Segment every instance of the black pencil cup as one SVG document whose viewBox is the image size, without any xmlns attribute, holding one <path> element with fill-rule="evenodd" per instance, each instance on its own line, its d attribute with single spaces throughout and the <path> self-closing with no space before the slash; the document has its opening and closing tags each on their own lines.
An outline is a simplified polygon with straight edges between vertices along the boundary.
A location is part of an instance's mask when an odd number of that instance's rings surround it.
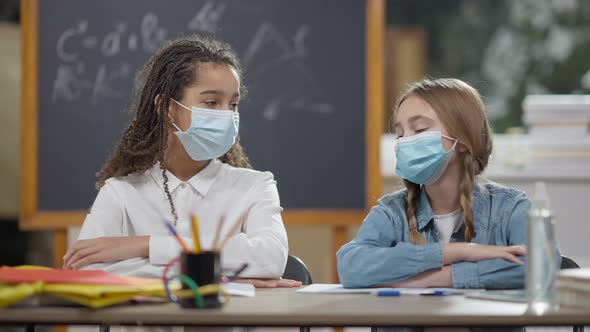
<svg viewBox="0 0 590 332">
<path fill-rule="evenodd" d="M 181 274 L 185 275 L 192 279 L 199 287 L 207 285 L 220 284 L 221 278 L 221 271 L 220 252 L 209 252 L 191 253 L 181 253 Z M 204 304 L 204 308 L 220 308 L 224 303 L 223 293 L 219 292 L 214 294 L 203 296 Z M 190 308 L 198 308 L 194 298 L 180 299 L 181 307 Z M 191 289 L 184 281 L 181 289 Z"/>
</svg>

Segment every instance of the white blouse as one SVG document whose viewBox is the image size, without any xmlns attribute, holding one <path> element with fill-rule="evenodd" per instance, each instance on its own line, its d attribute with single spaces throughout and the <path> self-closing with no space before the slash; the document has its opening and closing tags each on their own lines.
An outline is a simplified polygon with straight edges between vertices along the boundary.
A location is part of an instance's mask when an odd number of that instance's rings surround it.
<svg viewBox="0 0 590 332">
<path fill-rule="evenodd" d="M 221 216 L 225 214 L 226 218 L 220 239 L 224 237 L 240 216 L 247 215 L 246 219 L 228 241 L 222 251 L 222 269 L 227 270 L 235 269 L 248 262 L 248 267 L 240 276 L 256 278 L 281 278 L 285 267 L 288 253 L 288 240 L 281 216 L 282 210 L 275 181 L 272 173 L 233 167 L 214 159 L 203 170 L 184 183 L 167 171 L 168 185 L 178 216 L 177 231 L 189 246 L 193 246 L 190 212 L 194 212 L 199 217 L 200 244 L 203 250 L 211 249 L 215 232 Z M 164 224 L 164 219 L 172 222 L 173 218 L 164 188 L 161 167 L 157 164 L 150 169 L 120 178 L 110 178 L 100 190 L 92 207 L 84 222 L 78 240 L 114 236 L 149 236 L 149 257 L 131 259 L 118 262 L 88 265 L 84 269 L 103 269 L 114 274 L 160 278 L 165 264 L 180 254 L 181 248 Z"/>
</svg>

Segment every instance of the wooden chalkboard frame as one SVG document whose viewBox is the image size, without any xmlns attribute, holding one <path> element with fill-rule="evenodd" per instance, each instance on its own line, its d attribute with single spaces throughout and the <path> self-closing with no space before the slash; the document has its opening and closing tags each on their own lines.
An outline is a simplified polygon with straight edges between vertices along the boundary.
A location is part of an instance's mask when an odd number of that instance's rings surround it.
<svg viewBox="0 0 590 332">
<path fill-rule="evenodd" d="M 22 230 L 55 230 L 55 265 L 59 266 L 67 245 L 66 240 L 67 228 L 71 226 L 81 226 L 88 211 L 38 211 L 38 41 L 39 11 L 38 0 L 21 0 L 22 47 L 22 57 L 21 134 L 21 182 L 19 223 Z M 379 165 L 380 138 L 382 133 L 384 105 L 384 46 L 385 24 L 385 0 L 366 0 L 366 169 L 366 198 L 365 209 L 286 209 L 283 213 L 284 223 L 290 225 L 329 225 L 333 227 L 334 233 L 332 244 L 334 251 L 347 241 L 347 226 L 359 225 L 370 207 L 374 205 L 382 193 L 381 176 Z"/>
</svg>

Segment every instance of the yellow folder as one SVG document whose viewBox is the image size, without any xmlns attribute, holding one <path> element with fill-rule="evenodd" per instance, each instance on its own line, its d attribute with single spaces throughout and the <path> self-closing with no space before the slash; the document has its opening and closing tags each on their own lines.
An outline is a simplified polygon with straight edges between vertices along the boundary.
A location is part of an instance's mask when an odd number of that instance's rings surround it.
<svg viewBox="0 0 590 332">
<path fill-rule="evenodd" d="M 0 308 L 9 306 L 17 303 L 31 296 L 38 294 L 49 294 L 91 308 L 100 308 L 129 301 L 140 296 L 147 296 L 166 297 L 163 281 L 159 279 L 154 279 L 131 277 L 120 277 L 128 282 L 129 285 L 107 285 L 91 284 L 69 283 L 51 283 L 41 282 L 13 284 L 4 284 L 0 283 Z M 47 269 L 43 267 L 29 266 L 23 266 L 19 269 Z M 181 287 L 177 282 L 170 285 L 171 290 L 177 290 Z"/>
</svg>

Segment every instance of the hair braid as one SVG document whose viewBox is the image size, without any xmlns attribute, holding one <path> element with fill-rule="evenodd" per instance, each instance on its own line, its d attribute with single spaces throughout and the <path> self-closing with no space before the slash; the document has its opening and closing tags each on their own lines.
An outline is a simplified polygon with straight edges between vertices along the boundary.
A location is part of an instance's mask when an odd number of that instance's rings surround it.
<svg viewBox="0 0 590 332">
<path fill-rule="evenodd" d="M 464 153 L 464 165 L 465 171 L 459 185 L 460 193 L 460 205 L 463 213 L 465 229 L 464 237 L 466 242 L 471 242 L 475 235 L 474 228 L 474 222 L 472 208 L 472 191 L 474 175 L 474 170 L 473 157 L 468 153 Z"/>
<path fill-rule="evenodd" d="M 418 209 L 419 203 L 419 197 L 420 185 L 414 183 L 407 180 L 403 180 L 408 192 L 407 199 L 407 216 L 409 228 L 410 241 L 415 244 L 423 244 L 427 242 L 426 240 L 418 230 L 416 213 Z"/>
</svg>

